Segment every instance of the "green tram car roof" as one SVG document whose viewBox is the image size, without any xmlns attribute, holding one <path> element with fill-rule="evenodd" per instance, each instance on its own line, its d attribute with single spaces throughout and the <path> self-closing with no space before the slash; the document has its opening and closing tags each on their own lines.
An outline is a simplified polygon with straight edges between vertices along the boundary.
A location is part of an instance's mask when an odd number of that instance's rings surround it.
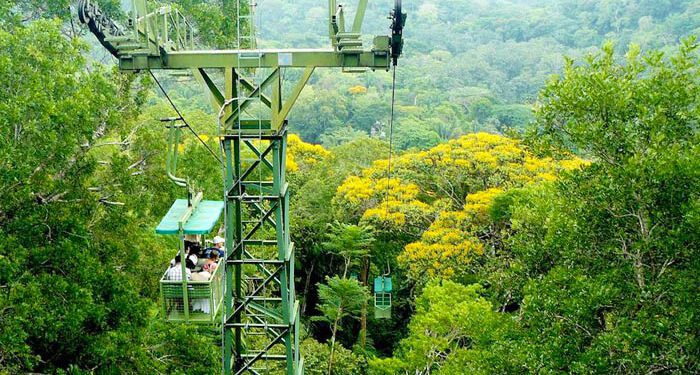
<svg viewBox="0 0 700 375">
<path fill-rule="evenodd" d="M 389 277 L 379 276 L 381 277 L 376 277 L 374 280 L 374 289 L 375 293 L 391 293 L 393 288 L 392 279 Z"/>
<path fill-rule="evenodd" d="M 200 202 L 184 226 L 184 234 L 207 234 L 211 232 L 219 219 L 224 208 L 224 201 L 217 201 L 205 200 Z M 177 199 L 163 218 L 156 229 L 156 234 L 177 235 L 179 232 L 178 222 L 188 208 L 187 199 Z"/>
</svg>

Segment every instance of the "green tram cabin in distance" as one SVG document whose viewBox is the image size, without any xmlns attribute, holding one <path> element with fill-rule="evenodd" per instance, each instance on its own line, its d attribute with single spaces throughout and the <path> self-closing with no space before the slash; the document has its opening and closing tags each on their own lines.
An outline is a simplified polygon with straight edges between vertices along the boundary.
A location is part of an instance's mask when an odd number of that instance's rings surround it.
<svg viewBox="0 0 700 375">
<path fill-rule="evenodd" d="M 204 281 L 188 280 L 186 276 L 178 280 L 168 280 L 166 270 L 160 281 L 160 299 L 161 313 L 167 321 L 177 322 L 211 324 L 217 324 L 221 319 L 221 309 L 223 298 L 222 268 L 220 264 L 213 272 L 208 280 Z M 187 199 L 177 199 L 155 230 L 157 234 L 179 235 L 178 247 L 182 260 L 178 266 L 181 267 L 181 275 L 186 275 L 185 253 L 184 248 L 185 235 L 207 235 L 213 230 L 221 215 L 224 207 L 224 201 L 202 201 L 199 193 L 192 201 L 189 207 Z M 224 260 L 220 257 L 219 263 Z"/>
</svg>

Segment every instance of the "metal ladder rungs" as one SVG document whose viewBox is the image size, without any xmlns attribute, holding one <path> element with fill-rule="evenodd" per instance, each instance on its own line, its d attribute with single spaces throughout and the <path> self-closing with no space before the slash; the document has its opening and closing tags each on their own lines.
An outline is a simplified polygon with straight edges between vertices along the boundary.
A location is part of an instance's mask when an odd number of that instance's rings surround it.
<svg viewBox="0 0 700 375">
<path fill-rule="evenodd" d="M 135 50 L 143 47 L 143 45 L 139 43 L 128 43 L 130 44 L 124 43 L 126 44 L 120 44 L 115 47 L 120 51 L 131 50 Z"/>
<path fill-rule="evenodd" d="M 136 42 L 132 35 L 122 35 L 118 36 L 109 36 L 105 37 L 105 41 L 112 43 L 113 43 Z"/>
<path fill-rule="evenodd" d="M 250 331 L 246 333 L 246 336 L 267 336 L 268 334 L 264 332 L 250 332 Z"/>
<path fill-rule="evenodd" d="M 286 360 L 286 355 L 276 354 L 264 354 L 259 358 L 263 359 L 280 360 Z M 257 356 L 260 352 L 257 353 L 243 354 L 240 356 L 243 358 L 253 358 Z"/>
</svg>

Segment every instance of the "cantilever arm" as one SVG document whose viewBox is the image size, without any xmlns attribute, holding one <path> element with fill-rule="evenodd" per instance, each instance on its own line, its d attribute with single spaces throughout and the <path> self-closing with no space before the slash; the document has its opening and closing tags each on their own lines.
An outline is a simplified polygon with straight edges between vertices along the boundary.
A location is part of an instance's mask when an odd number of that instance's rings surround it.
<svg viewBox="0 0 700 375">
<path fill-rule="evenodd" d="M 285 120 L 306 84 L 315 70 L 313 66 L 310 66 L 305 68 L 304 72 L 300 80 L 294 88 L 289 97 L 284 104 L 281 109 L 278 116 L 274 116 L 279 123 L 273 124 L 273 128 L 277 128 L 281 126 L 283 121 Z"/>
<path fill-rule="evenodd" d="M 361 33 L 361 29 L 366 9 L 367 5 L 367 0 L 359 0 L 357 9 L 356 11 L 352 29 L 353 34 L 354 33 Z"/>
</svg>

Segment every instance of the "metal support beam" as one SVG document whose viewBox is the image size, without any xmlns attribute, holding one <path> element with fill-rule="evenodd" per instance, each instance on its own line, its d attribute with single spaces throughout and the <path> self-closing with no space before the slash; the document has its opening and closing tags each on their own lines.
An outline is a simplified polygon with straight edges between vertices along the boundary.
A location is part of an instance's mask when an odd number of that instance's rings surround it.
<svg viewBox="0 0 700 375">
<path fill-rule="evenodd" d="M 352 32 L 357 34 L 361 33 L 361 29 L 365 13 L 367 6 L 367 0 L 358 0 L 358 6 L 356 11 L 352 29 Z"/>
<path fill-rule="evenodd" d="M 304 71 L 300 80 L 295 87 L 280 110 L 279 114 L 275 117 L 277 121 L 273 121 L 272 128 L 279 128 L 282 126 L 282 122 L 285 121 L 297 99 L 308 82 L 315 69 L 312 65 L 311 67 L 306 67 Z"/>
<path fill-rule="evenodd" d="M 204 69 L 200 68 L 196 69 L 192 69 L 192 72 L 197 81 L 201 83 L 207 90 L 213 107 L 215 111 L 222 107 L 224 103 L 224 96 L 215 84 L 211 79 Z"/>
<path fill-rule="evenodd" d="M 314 49 L 264 50 L 253 51 L 249 50 L 227 50 L 211 51 L 207 50 L 197 51 L 177 51 L 168 53 L 165 57 L 159 56 L 125 56 L 120 59 L 120 70 L 170 69 L 215 68 L 277 68 L 281 67 L 304 68 L 309 66 L 320 67 L 367 68 L 374 70 L 389 70 L 390 64 L 389 52 L 388 48 L 385 50 L 375 49 L 354 54 L 344 54 L 334 50 Z M 256 59 L 244 58 L 252 52 L 262 55 L 260 60 Z"/>
</svg>

